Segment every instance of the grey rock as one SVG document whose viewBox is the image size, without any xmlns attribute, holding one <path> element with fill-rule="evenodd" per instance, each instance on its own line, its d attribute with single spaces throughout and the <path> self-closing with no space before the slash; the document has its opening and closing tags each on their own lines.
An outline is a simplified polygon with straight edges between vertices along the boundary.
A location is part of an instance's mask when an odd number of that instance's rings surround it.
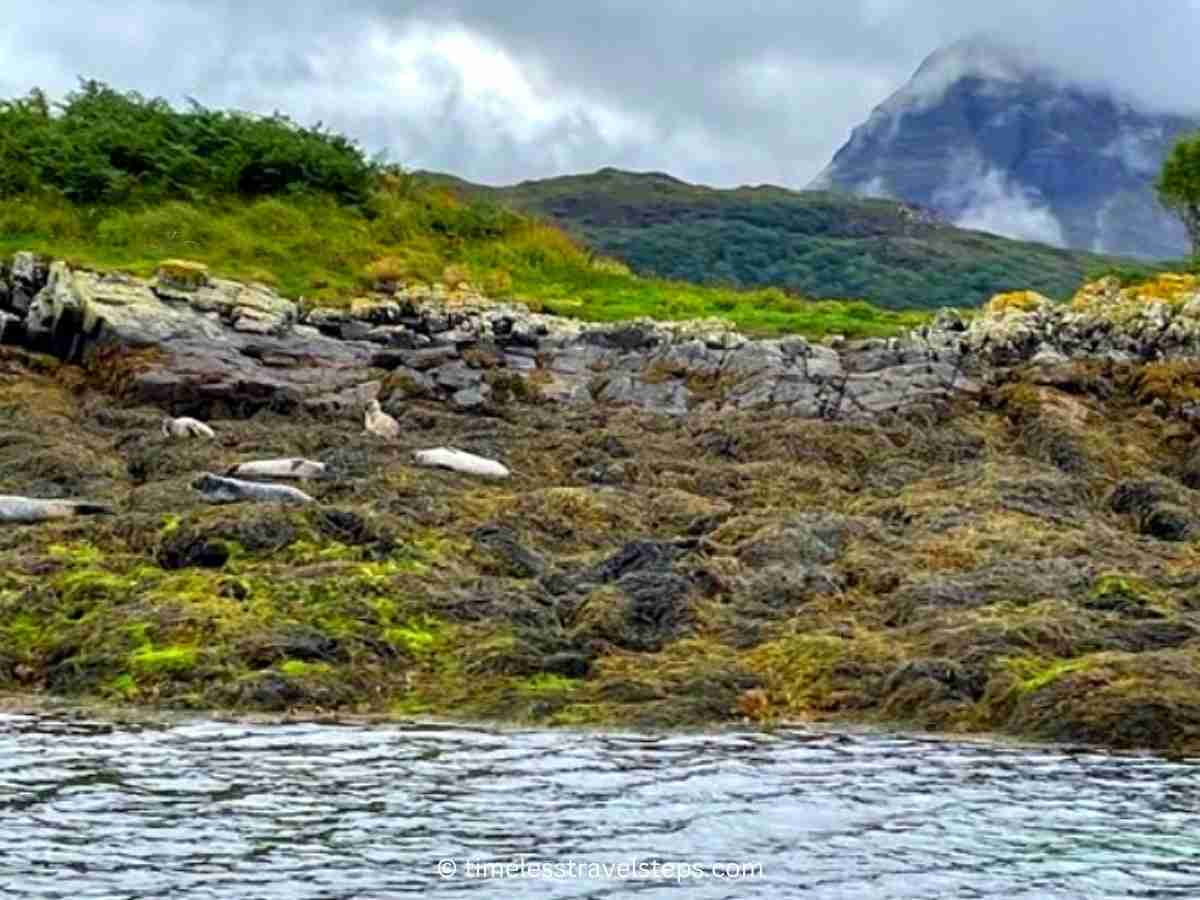
<svg viewBox="0 0 1200 900">
<path fill-rule="evenodd" d="M 455 361 L 446 364 L 431 372 L 431 376 L 438 386 L 450 391 L 458 391 L 470 388 L 477 388 L 483 380 L 483 373 L 479 370 L 470 368 L 465 362 Z"/>
<path fill-rule="evenodd" d="M 463 388 L 453 393 L 451 397 L 451 403 L 453 407 L 461 411 L 478 411 L 486 406 L 491 392 L 490 386 L 483 384 L 471 387 Z"/>
<path fill-rule="evenodd" d="M 458 358 L 458 352 L 453 346 L 437 346 L 389 354 L 387 358 L 396 360 L 395 365 L 383 367 L 392 368 L 398 365 L 421 371 L 438 368 Z M 383 353 L 376 355 L 377 360 L 385 358 Z"/>
<path fill-rule="evenodd" d="M 23 319 L 16 315 L 0 310 L 0 344 L 15 344 L 21 342 L 25 336 L 25 324 Z"/>
<path fill-rule="evenodd" d="M 632 405 L 649 411 L 675 415 L 686 413 L 688 400 L 690 393 L 685 385 L 677 381 L 670 381 L 658 383 L 645 383 L 632 376 L 621 375 L 610 379 L 601 391 L 597 399 L 602 402 L 620 405 Z"/>
</svg>

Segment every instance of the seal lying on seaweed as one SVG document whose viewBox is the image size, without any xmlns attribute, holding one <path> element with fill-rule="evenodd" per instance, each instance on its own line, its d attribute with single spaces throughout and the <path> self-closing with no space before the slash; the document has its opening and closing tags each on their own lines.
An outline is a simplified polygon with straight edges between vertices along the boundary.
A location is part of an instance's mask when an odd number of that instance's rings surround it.
<svg viewBox="0 0 1200 900">
<path fill-rule="evenodd" d="M 319 479 L 333 477 L 330 468 L 324 463 L 301 458 L 281 458 L 283 459 L 259 460 L 239 463 L 225 472 L 225 477 L 304 479 Z"/>
<path fill-rule="evenodd" d="M 82 501 L 37 499 L 17 496 L 0 496 L 0 522 L 21 524 L 42 522 L 78 516 L 99 515 L 112 515 L 113 511 L 109 506 Z"/>
<path fill-rule="evenodd" d="M 161 428 L 163 436 L 171 438 L 185 438 L 196 437 L 215 438 L 215 433 L 211 427 L 196 419 L 188 417 L 168 418 L 163 419 Z"/>
<path fill-rule="evenodd" d="M 201 493 L 209 503 L 260 502 L 295 503 L 308 503 L 315 502 L 314 498 L 299 490 L 289 486 L 259 483 L 218 476 L 209 473 L 205 473 L 192 482 L 192 487 Z"/>
</svg>

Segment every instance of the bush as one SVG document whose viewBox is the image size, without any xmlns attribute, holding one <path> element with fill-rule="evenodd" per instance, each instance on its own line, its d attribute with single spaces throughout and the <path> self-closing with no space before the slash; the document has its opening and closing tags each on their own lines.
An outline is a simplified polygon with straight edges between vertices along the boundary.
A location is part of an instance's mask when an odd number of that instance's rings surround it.
<svg viewBox="0 0 1200 900">
<path fill-rule="evenodd" d="M 377 172 L 350 139 L 315 128 L 302 128 L 280 114 L 264 117 L 243 113 L 209 110 L 192 100 L 185 111 L 175 110 L 162 98 L 147 99 L 135 92 L 122 93 L 98 81 L 86 80 L 53 110 L 39 89 L 24 98 L 0 102 L 0 195 L 6 198 L 50 188 L 79 204 L 106 204 L 174 198 L 190 200 L 231 193 L 251 197 L 313 191 L 327 193 L 350 205 L 366 202 Z"/>
</svg>

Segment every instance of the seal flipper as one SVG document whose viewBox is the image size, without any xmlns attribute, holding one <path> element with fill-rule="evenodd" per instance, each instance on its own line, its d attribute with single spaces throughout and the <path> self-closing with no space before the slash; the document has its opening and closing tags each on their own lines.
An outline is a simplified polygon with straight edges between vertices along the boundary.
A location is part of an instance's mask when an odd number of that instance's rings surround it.
<svg viewBox="0 0 1200 900">
<path fill-rule="evenodd" d="M 112 508 L 106 505 L 84 502 L 76 502 L 71 504 L 74 514 L 79 516 L 96 515 L 114 515 Z"/>
</svg>

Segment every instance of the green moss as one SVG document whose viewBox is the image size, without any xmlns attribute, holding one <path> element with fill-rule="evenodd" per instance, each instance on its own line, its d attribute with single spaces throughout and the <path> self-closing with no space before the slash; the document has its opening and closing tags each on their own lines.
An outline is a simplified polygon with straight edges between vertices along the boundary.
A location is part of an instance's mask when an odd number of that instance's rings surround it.
<svg viewBox="0 0 1200 900">
<path fill-rule="evenodd" d="M 54 583 L 64 600 L 70 603 L 86 601 L 107 601 L 118 602 L 127 597 L 131 585 L 129 580 L 103 570 L 84 569 L 69 572 L 55 579 Z"/>
<path fill-rule="evenodd" d="M 22 656 L 30 655 L 45 639 L 46 625 L 27 612 L 17 612 L 0 630 L 3 635 L 3 643 L 15 653 Z"/>
<path fill-rule="evenodd" d="M 69 566 L 87 566 L 92 567 L 100 565 L 104 560 L 104 554 L 100 549 L 89 543 L 83 542 L 69 545 L 59 544 L 52 544 L 48 549 L 48 556 Z"/>
<path fill-rule="evenodd" d="M 1049 660 L 1037 657 L 1017 657 L 1002 661 L 1008 670 L 1018 678 L 1014 688 L 1018 695 L 1032 694 L 1052 684 L 1065 675 L 1087 669 L 1095 663 L 1087 657 L 1068 660 Z"/>
<path fill-rule="evenodd" d="M 134 677 L 128 673 L 122 673 L 108 682 L 101 690 L 102 695 L 110 696 L 120 700 L 132 700 L 137 696 L 138 690 Z"/>
<path fill-rule="evenodd" d="M 1179 612 L 1180 604 L 1167 593 L 1154 587 L 1149 580 L 1126 573 L 1107 573 L 1099 576 L 1095 581 L 1084 604 L 1088 608 L 1119 613 L 1144 618 L 1172 617 Z"/>
<path fill-rule="evenodd" d="M 577 690 L 580 684 L 580 680 L 547 673 L 540 673 L 518 682 L 514 686 L 518 692 L 527 695 L 553 695 L 570 694 Z"/>
<path fill-rule="evenodd" d="M 386 629 L 383 633 L 384 640 L 398 649 L 415 656 L 426 656 L 434 654 L 445 647 L 448 635 L 448 629 L 446 624 L 430 616 L 422 616 Z"/>
<path fill-rule="evenodd" d="M 163 647 L 143 646 L 134 651 L 130 657 L 130 665 L 137 672 L 152 674 L 172 673 L 176 674 L 192 670 L 198 662 L 199 654 L 197 648 L 189 646 L 167 646 Z"/>
<path fill-rule="evenodd" d="M 324 675 L 330 674 L 332 667 L 325 663 L 317 663 L 290 659 L 282 662 L 276 668 L 283 674 L 295 678 Z"/>
<path fill-rule="evenodd" d="M 1124 600 L 1139 605 L 1146 605 L 1152 596 L 1146 582 L 1142 579 L 1133 576 L 1116 574 L 1106 574 L 1098 577 L 1092 587 L 1091 596 L 1096 599 L 1115 599 Z"/>
</svg>

